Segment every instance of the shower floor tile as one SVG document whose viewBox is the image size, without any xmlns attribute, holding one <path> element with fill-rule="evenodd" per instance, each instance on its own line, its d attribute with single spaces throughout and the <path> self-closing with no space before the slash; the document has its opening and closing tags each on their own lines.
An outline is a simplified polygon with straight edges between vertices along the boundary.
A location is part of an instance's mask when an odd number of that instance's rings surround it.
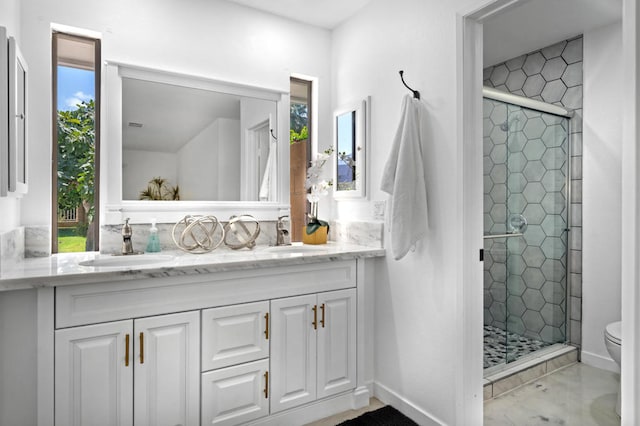
<svg viewBox="0 0 640 426">
<path fill-rule="evenodd" d="M 497 365 L 514 361 L 525 355 L 532 353 L 540 349 L 550 345 L 551 344 L 506 331 L 496 327 L 484 325 L 484 369 Z"/>
</svg>

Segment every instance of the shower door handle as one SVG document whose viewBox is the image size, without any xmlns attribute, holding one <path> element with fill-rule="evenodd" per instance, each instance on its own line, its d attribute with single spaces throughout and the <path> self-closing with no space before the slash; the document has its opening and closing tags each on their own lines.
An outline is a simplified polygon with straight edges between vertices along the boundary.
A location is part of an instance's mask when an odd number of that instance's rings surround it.
<svg viewBox="0 0 640 426">
<path fill-rule="evenodd" d="M 483 239 L 491 239 L 504 238 L 508 238 L 522 236 L 524 235 L 521 233 L 506 233 L 504 234 L 491 234 L 483 235 Z"/>
</svg>

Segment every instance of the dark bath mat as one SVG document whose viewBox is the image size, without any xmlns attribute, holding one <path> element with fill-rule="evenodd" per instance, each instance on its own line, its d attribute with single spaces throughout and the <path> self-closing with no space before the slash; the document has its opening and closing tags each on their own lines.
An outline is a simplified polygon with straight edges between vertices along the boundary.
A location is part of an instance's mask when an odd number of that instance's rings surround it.
<svg viewBox="0 0 640 426">
<path fill-rule="evenodd" d="M 418 426 L 415 422 L 410 419 L 391 406 L 385 406 L 379 409 L 365 413 L 358 417 L 339 424 L 338 426 Z"/>
</svg>

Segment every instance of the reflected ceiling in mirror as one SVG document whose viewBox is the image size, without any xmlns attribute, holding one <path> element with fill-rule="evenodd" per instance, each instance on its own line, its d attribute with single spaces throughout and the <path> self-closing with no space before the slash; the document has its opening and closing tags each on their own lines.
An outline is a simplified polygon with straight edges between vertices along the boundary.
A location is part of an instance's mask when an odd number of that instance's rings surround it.
<svg viewBox="0 0 640 426">
<path fill-rule="evenodd" d="M 270 133 L 276 126 L 277 105 L 275 101 L 159 82 L 122 77 L 122 200 L 175 199 L 175 195 L 185 201 L 273 201 L 274 191 L 270 191 L 275 181 L 277 143 Z M 156 178 L 164 179 L 165 191 L 155 191 L 152 182 Z"/>
</svg>

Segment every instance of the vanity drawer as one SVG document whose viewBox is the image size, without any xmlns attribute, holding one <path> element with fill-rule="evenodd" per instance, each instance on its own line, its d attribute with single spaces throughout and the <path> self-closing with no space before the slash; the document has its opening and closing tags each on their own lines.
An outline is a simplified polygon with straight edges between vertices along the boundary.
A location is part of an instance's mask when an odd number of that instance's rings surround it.
<svg viewBox="0 0 640 426">
<path fill-rule="evenodd" d="M 253 302 L 283 297 L 356 287 L 356 260 L 340 260 L 342 261 L 324 262 L 236 271 L 203 273 L 199 275 L 190 275 L 140 279 L 56 287 L 56 328 L 60 328 L 176 312 Z"/>
<path fill-rule="evenodd" d="M 201 425 L 229 426 L 238 425 L 269 415 L 269 385 L 268 381 L 269 359 L 256 361 L 203 373 L 201 377 Z"/>
<path fill-rule="evenodd" d="M 202 372 L 269 357 L 269 301 L 259 302 L 208 309 L 202 311 Z"/>
</svg>

